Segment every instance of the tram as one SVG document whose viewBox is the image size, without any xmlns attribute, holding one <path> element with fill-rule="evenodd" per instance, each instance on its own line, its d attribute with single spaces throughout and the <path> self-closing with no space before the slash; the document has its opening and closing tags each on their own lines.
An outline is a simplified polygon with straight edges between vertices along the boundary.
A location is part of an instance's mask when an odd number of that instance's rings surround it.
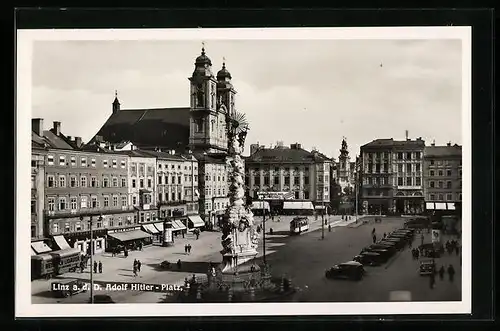
<svg viewBox="0 0 500 331">
<path fill-rule="evenodd" d="M 294 217 L 290 223 L 290 233 L 293 234 L 299 234 L 301 233 L 309 230 L 309 219 L 306 217 Z"/>
<path fill-rule="evenodd" d="M 72 248 L 71 249 L 67 249 L 31 256 L 31 280 L 42 278 L 46 278 L 46 279 L 68 272 L 74 272 L 80 265 L 84 258 L 82 256 L 80 250 Z"/>
</svg>

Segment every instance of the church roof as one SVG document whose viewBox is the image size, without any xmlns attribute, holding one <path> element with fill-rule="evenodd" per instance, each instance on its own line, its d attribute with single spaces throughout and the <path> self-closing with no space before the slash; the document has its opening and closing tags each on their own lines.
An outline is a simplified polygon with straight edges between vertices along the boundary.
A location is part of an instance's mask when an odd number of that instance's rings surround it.
<svg viewBox="0 0 500 331">
<path fill-rule="evenodd" d="M 129 141 L 139 148 L 146 148 L 159 147 L 165 149 L 177 149 L 189 145 L 189 134 L 190 108 L 186 107 L 180 108 L 133 109 L 120 110 L 112 114 L 98 132 L 96 136 L 102 136 L 103 140 L 114 144 Z M 96 139 L 95 135 L 91 142 Z"/>
<path fill-rule="evenodd" d="M 277 162 L 298 163 L 302 162 L 311 163 L 319 161 L 326 161 L 331 160 L 324 155 L 318 152 L 310 152 L 301 148 L 275 147 L 277 148 L 263 148 L 258 150 L 247 158 L 245 158 L 245 162 L 251 163 L 254 162 L 258 163 L 265 162 Z"/>
</svg>

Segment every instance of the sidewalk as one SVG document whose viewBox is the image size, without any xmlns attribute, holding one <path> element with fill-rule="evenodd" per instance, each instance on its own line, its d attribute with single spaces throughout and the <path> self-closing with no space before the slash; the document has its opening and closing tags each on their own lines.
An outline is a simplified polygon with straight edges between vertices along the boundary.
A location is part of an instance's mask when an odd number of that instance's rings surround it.
<svg viewBox="0 0 500 331">
<path fill-rule="evenodd" d="M 194 261 L 198 262 L 211 255 L 220 251 L 221 247 L 220 243 L 221 237 L 221 233 L 217 232 L 202 232 L 198 240 L 196 240 L 196 236 L 191 233 L 186 234 L 184 240 L 181 235 L 175 239 L 175 245 L 170 247 L 152 246 L 145 247 L 142 251 L 131 251 L 126 259 L 123 254 L 113 257 L 110 252 L 94 256 L 94 261 L 101 261 L 103 266 L 103 274 L 95 273 L 93 277 L 95 281 L 124 282 L 143 282 L 150 278 L 158 275 L 158 271 L 153 267 L 166 260 L 175 264 L 179 258 L 184 262 Z M 36 293 L 48 290 L 53 280 L 36 280 L 32 282 L 32 293 Z M 90 270 L 88 266 L 84 273 L 77 272 L 71 273 L 65 273 L 57 278 L 70 278 L 86 280 L 90 280 Z M 141 261 L 141 271 L 136 279 L 133 276 L 133 262 L 135 258 Z M 188 243 L 192 245 L 192 252 L 188 255 L 184 253 L 184 245 Z"/>
</svg>

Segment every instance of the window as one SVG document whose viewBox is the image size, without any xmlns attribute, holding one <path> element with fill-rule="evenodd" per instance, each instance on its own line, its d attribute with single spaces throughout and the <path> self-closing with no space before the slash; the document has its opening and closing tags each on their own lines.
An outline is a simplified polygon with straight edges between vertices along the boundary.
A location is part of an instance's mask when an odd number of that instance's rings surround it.
<svg viewBox="0 0 500 331">
<path fill-rule="evenodd" d="M 87 177 L 83 176 L 80 179 L 80 186 L 83 187 L 87 187 Z"/>
<path fill-rule="evenodd" d="M 181 184 L 182 180 L 181 176 L 178 176 L 178 184 Z"/>
<path fill-rule="evenodd" d="M 77 210 L 77 198 L 75 197 L 71 197 L 70 200 L 71 206 L 71 210 Z"/>
<path fill-rule="evenodd" d="M 124 169 L 126 167 L 126 163 L 125 160 L 123 160 L 119 163 L 121 164 L 121 168 Z"/>
<path fill-rule="evenodd" d="M 197 182 L 198 180 L 198 175 L 194 175 L 194 181 Z"/>
<path fill-rule="evenodd" d="M 300 183 L 300 178 L 299 176 L 295 176 L 294 179 L 294 185 L 299 185 Z"/>
<path fill-rule="evenodd" d="M 452 172 L 451 169 L 447 169 L 446 172 L 448 177 L 451 177 L 452 176 Z"/>
<path fill-rule="evenodd" d="M 81 223 L 82 222 L 76 222 L 75 226 L 75 230 L 77 231 L 81 231 L 82 230 Z"/>
<path fill-rule="evenodd" d="M 438 187 L 441 188 L 443 188 L 443 181 L 439 181 L 438 183 Z"/>
<path fill-rule="evenodd" d="M 71 161 L 71 166 L 74 167 L 76 166 L 76 157 L 72 156 L 71 155 L 70 161 L 71 159 L 70 163 Z"/>
<path fill-rule="evenodd" d="M 130 168 L 131 170 L 131 174 L 132 176 L 136 176 L 137 174 L 137 168 L 135 164 L 132 164 Z"/>
<path fill-rule="evenodd" d="M 103 187 L 105 188 L 109 186 L 109 179 L 106 177 L 104 177 L 103 180 Z"/>
<path fill-rule="evenodd" d="M 434 181 L 430 181 L 429 183 L 429 187 L 431 188 L 435 188 L 435 182 Z"/>
<path fill-rule="evenodd" d="M 162 180 L 163 176 L 158 176 L 158 185 L 162 185 Z"/>
<path fill-rule="evenodd" d="M 126 178 L 121 178 L 121 187 L 126 187 Z"/>
<path fill-rule="evenodd" d="M 163 200 L 163 195 L 164 194 L 160 193 L 158 195 L 158 202 L 162 202 Z"/>
<path fill-rule="evenodd" d="M 87 196 L 81 196 L 80 199 L 80 208 L 87 208 Z"/>
<path fill-rule="evenodd" d="M 135 196 L 131 197 L 133 198 L 132 201 L 134 206 L 137 205 L 137 197 Z"/>
<path fill-rule="evenodd" d="M 169 179 L 168 181 L 169 177 L 170 176 L 165 176 L 165 184 L 168 184 L 169 183 Z"/>
<path fill-rule="evenodd" d="M 443 201 L 444 200 L 443 195 L 444 194 L 439 194 L 438 196 L 438 200 L 441 201 Z"/>
<path fill-rule="evenodd" d="M 419 159 L 417 160 L 421 159 L 421 152 L 416 152 L 415 155 L 416 159 Z"/>
<path fill-rule="evenodd" d="M 112 181 L 113 187 L 118 187 L 118 178 L 114 177 L 113 176 Z"/>
<path fill-rule="evenodd" d="M 431 160 L 430 163 L 432 165 L 434 165 L 434 160 Z"/>
<path fill-rule="evenodd" d="M 108 160 L 103 160 L 103 164 L 104 168 L 107 168 L 108 166 Z"/>
<path fill-rule="evenodd" d="M 47 164 L 50 165 L 54 165 L 54 156 L 52 155 L 48 155 L 47 158 Z"/>
<path fill-rule="evenodd" d="M 55 185 L 54 176 L 50 175 L 48 175 L 47 178 L 47 187 L 51 188 L 55 187 Z"/>
<path fill-rule="evenodd" d="M 140 179 L 140 188 L 144 188 L 144 180 L 142 179 Z"/>
<path fill-rule="evenodd" d="M 118 198 L 117 196 L 113 196 L 113 207 L 118 207 Z"/>
<path fill-rule="evenodd" d="M 66 165 L 66 157 L 64 156 L 59 156 L 59 165 L 62 166 Z"/>
<path fill-rule="evenodd" d="M 123 224 L 123 219 L 120 215 L 118 218 L 118 226 L 122 226 Z"/>
<path fill-rule="evenodd" d="M 72 188 L 77 186 L 77 183 L 76 176 L 71 176 L 70 179 L 70 187 L 72 187 Z"/>
<path fill-rule="evenodd" d="M 82 157 L 80 161 L 81 162 L 81 166 L 83 167 L 87 167 L 87 159 L 84 157 Z"/>
<path fill-rule="evenodd" d="M 181 170 L 181 165 L 178 165 L 178 170 Z"/>
<path fill-rule="evenodd" d="M 64 197 L 60 197 L 59 200 L 59 210 L 66 210 L 67 207 L 66 202 L 66 198 Z"/>
<path fill-rule="evenodd" d="M 309 185 L 309 176 L 305 176 L 304 179 L 304 185 Z"/>
<path fill-rule="evenodd" d="M 264 177 L 264 185 L 269 185 L 270 179 L 269 181 L 269 177 L 265 176 L 267 177 Z"/>
<path fill-rule="evenodd" d="M 143 214 L 141 214 L 140 217 L 140 222 L 143 223 L 145 219 L 145 215 Z"/>
<path fill-rule="evenodd" d="M 446 196 L 446 200 L 451 201 L 453 200 L 451 192 L 450 194 L 449 192 Z"/>
<path fill-rule="evenodd" d="M 279 177 L 277 176 L 276 175 L 273 179 L 273 184 L 275 185 L 279 185 Z"/>
<path fill-rule="evenodd" d="M 117 160 L 112 160 L 112 166 L 113 168 L 117 168 Z"/>
<path fill-rule="evenodd" d="M 435 200 L 435 195 L 434 194 L 430 194 L 430 199 L 431 201 Z"/>
<path fill-rule="evenodd" d="M 430 176 L 435 176 L 435 174 L 434 170 L 431 170 L 430 172 Z"/>
<path fill-rule="evenodd" d="M 112 217 L 110 217 L 109 220 L 108 225 L 109 223 L 109 227 L 113 227 L 114 225 L 114 221 Z"/>
<path fill-rule="evenodd" d="M 398 186 L 402 186 L 403 184 L 403 178 L 402 177 L 398 177 Z"/>
<path fill-rule="evenodd" d="M 36 212 L 36 200 L 32 200 L 31 203 L 31 214 L 35 214 Z"/>
<path fill-rule="evenodd" d="M 398 164 L 398 172 L 401 172 L 399 173 L 403 172 L 403 165 L 402 164 Z"/>
<path fill-rule="evenodd" d="M 97 182 L 96 177 L 91 177 L 91 187 L 97 187 Z"/>
<path fill-rule="evenodd" d="M 146 180 L 148 181 L 148 188 L 151 188 L 152 186 L 152 179 L 150 179 Z"/>
<path fill-rule="evenodd" d="M 416 164 L 416 171 L 419 172 L 420 172 L 420 164 Z"/>
<path fill-rule="evenodd" d="M 397 159 L 402 160 L 403 158 L 403 153 L 399 152 L 397 154 Z"/>
<path fill-rule="evenodd" d="M 446 186 L 447 189 L 451 189 L 452 187 L 452 182 L 451 181 L 447 181 Z"/>
<path fill-rule="evenodd" d="M 126 207 L 127 205 L 127 196 L 122 196 L 121 199 L 121 203 L 122 207 Z"/>
<path fill-rule="evenodd" d="M 415 184 L 416 186 L 420 186 L 421 184 L 421 177 L 416 177 L 415 180 Z"/>
<path fill-rule="evenodd" d="M 92 167 L 96 167 L 96 160 L 97 159 L 93 158 L 91 160 L 91 165 Z"/>
<path fill-rule="evenodd" d="M 49 197 L 48 200 L 48 210 L 50 211 L 54 211 L 55 207 L 55 199 L 51 197 Z"/>
<path fill-rule="evenodd" d="M 285 185 L 289 185 L 290 183 L 290 177 L 286 176 L 288 177 L 284 177 L 285 181 L 284 182 Z"/>
<path fill-rule="evenodd" d="M 182 200 L 181 192 L 178 192 L 177 195 L 179 201 Z"/>
<path fill-rule="evenodd" d="M 109 198 L 110 197 L 106 196 L 104 198 L 104 205 L 105 209 L 107 207 L 109 207 Z"/>
<path fill-rule="evenodd" d="M 188 175 L 184 175 L 184 180 L 185 182 L 189 182 L 189 176 Z"/>
<path fill-rule="evenodd" d="M 171 165 L 171 169 L 175 169 L 175 165 Z"/>
<path fill-rule="evenodd" d="M 66 232 L 70 232 L 70 224 L 69 222 L 65 222 L 64 231 Z"/>
<path fill-rule="evenodd" d="M 136 188 L 136 179 L 132 179 L 132 188 Z"/>
<path fill-rule="evenodd" d="M 60 175 L 59 178 L 59 187 L 66 187 L 66 181 L 65 183 L 66 177 L 64 175 Z"/>
<path fill-rule="evenodd" d="M 411 152 L 407 152 L 406 155 L 406 159 L 408 160 L 412 159 L 412 153 Z"/>
<path fill-rule="evenodd" d="M 97 197 L 93 196 L 92 198 L 91 196 L 91 205 L 92 203 L 91 207 L 93 208 L 97 208 L 98 206 L 98 204 Z"/>
<path fill-rule="evenodd" d="M 443 171 L 441 170 L 439 170 L 438 173 L 439 176 L 443 176 Z"/>
<path fill-rule="evenodd" d="M 52 227 L 53 229 L 53 233 L 58 233 L 59 231 L 59 224 L 57 223 L 53 223 Z"/>
</svg>

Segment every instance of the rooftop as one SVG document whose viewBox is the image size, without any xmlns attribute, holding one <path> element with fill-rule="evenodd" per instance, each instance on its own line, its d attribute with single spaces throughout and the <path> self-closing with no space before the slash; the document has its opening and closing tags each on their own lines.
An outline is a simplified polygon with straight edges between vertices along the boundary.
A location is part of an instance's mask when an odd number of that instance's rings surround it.
<svg viewBox="0 0 500 331">
<path fill-rule="evenodd" d="M 434 157 L 455 156 L 462 156 L 462 146 L 456 144 L 452 146 L 426 146 L 424 150 L 424 157 Z"/>
<path fill-rule="evenodd" d="M 327 157 L 323 154 L 316 151 L 310 152 L 299 147 L 295 148 L 291 148 L 280 146 L 273 148 L 261 148 L 256 151 L 251 155 L 245 158 L 245 162 L 254 162 L 258 163 L 265 162 L 277 162 L 298 163 L 302 162 L 313 163 L 318 162 L 331 161 L 331 159 Z"/>
<path fill-rule="evenodd" d="M 408 140 L 395 140 L 392 138 L 386 138 L 382 139 L 377 139 L 370 142 L 366 144 L 361 146 L 361 148 L 380 147 L 385 147 L 389 148 L 398 147 L 424 147 L 425 145 L 425 141 L 420 138 L 418 138 L 414 140 L 406 139 Z"/>
</svg>

